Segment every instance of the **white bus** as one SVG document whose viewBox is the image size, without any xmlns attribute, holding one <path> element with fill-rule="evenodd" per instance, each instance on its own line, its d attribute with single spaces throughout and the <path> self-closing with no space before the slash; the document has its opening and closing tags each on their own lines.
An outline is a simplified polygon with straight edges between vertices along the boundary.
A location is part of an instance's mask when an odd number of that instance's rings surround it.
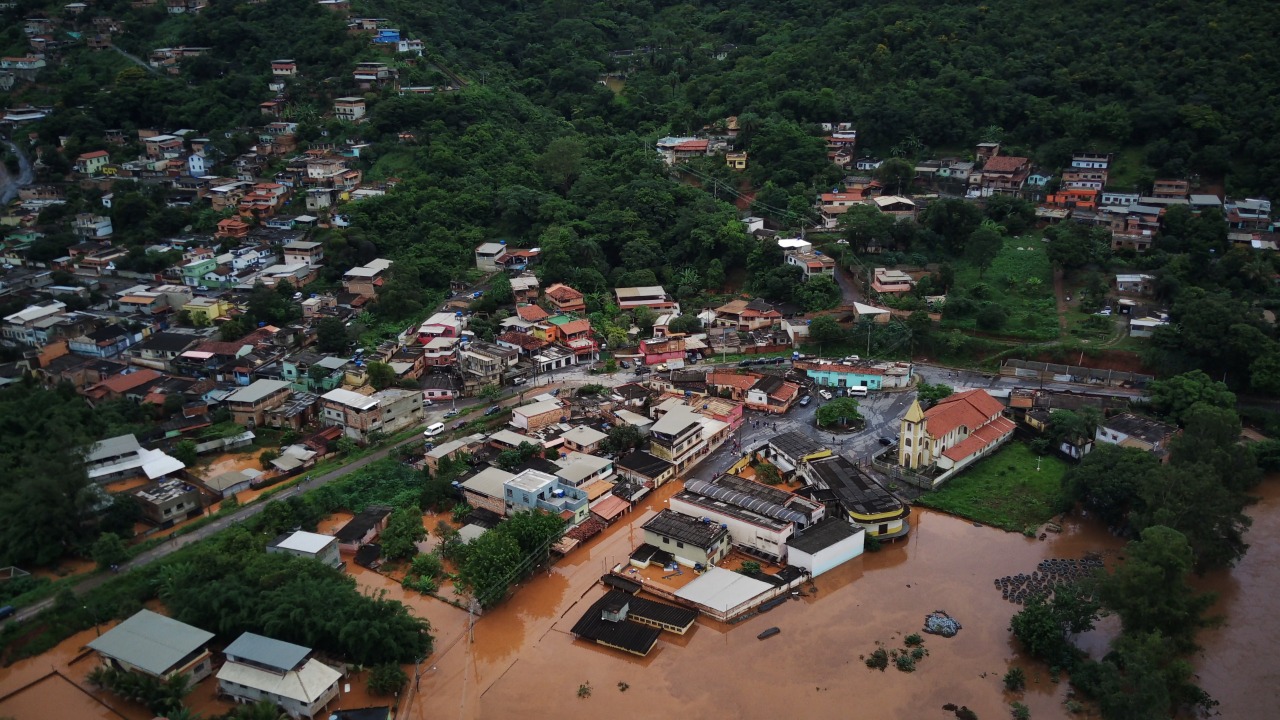
<svg viewBox="0 0 1280 720">
<path fill-rule="evenodd" d="M 855 386 L 847 388 L 847 395 L 853 397 L 866 397 L 868 394 L 868 388 L 864 386 Z"/>
<path fill-rule="evenodd" d="M 444 423 L 438 422 L 427 427 L 423 434 L 428 438 L 438 435 L 444 431 L 445 427 Z"/>
</svg>

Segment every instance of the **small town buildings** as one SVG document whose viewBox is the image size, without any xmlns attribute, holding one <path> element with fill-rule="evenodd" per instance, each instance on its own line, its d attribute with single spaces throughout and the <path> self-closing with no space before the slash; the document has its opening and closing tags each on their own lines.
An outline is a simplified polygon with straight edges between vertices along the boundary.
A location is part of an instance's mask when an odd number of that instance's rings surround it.
<svg viewBox="0 0 1280 720">
<path fill-rule="evenodd" d="M 712 423 L 721 426 L 727 434 L 728 425 L 705 417 L 694 412 L 691 408 L 681 405 L 671 409 L 655 422 L 650 430 L 648 450 L 650 454 L 674 464 L 679 472 L 696 462 L 708 452 L 706 439 L 703 434 L 705 423 Z"/>
<path fill-rule="evenodd" d="M 546 298 L 556 311 L 563 313 L 580 313 L 586 310 L 584 294 L 567 285 L 560 283 L 554 283 L 547 288 L 545 292 Z M 542 318 L 534 319 L 521 314 L 521 317 L 534 322 Z"/>
<path fill-rule="evenodd" d="M 577 525 L 586 519 L 589 513 L 587 493 L 583 490 L 563 482 L 557 476 L 533 469 L 527 469 L 503 482 L 504 509 L 506 516 L 518 512 L 541 510 L 557 515 L 571 525 Z"/>
<path fill-rule="evenodd" d="M 505 243 L 495 242 L 488 242 L 480 245 L 475 249 L 475 261 L 478 269 L 488 272 L 496 272 L 504 268 L 503 262 L 507 255 Z"/>
<path fill-rule="evenodd" d="M 141 509 L 144 518 L 161 529 L 168 528 L 181 521 L 198 516 L 203 512 L 201 493 L 194 487 L 183 480 L 175 478 L 166 478 L 129 492 L 132 497 Z M 180 470 L 182 466 L 180 462 L 171 458 Z"/>
<path fill-rule="evenodd" d="M 1028 158 L 1013 156 L 997 155 L 988 159 L 981 170 L 981 184 L 984 194 L 988 194 L 1003 192 L 1016 192 L 1022 188 L 1030 172 L 1030 164 Z"/>
<path fill-rule="evenodd" d="M 697 617 L 697 612 L 647 600 L 634 594 L 612 589 L 589 607 L 569 632 L 577 637 L 643 657 L 652 650 L 663 630 L 683 635 L 692 628 Z"/>
<path fill-rule="evenodd" d="M 786 545 L 788 565 L 799 568 L 812 579 L 862 554 L 866 533 L 862 527 L 843 522 L 837 518 L 827 518 L 788 540 Z"/>
<path fill-rule="evenodd" d="M 1171 440 L 1181 432 L 1177 427 L 1160 421 L 1130 413 L 1122 413 L 1106 420 L 1095 428 L 1095 438 L 1097 442 L 1142 450 L 1162 458 L 1166 458 Z"/>
<path fill-rule="evenodd" d="M 97 652 L 104 666 L 118 670 L 133 672 L 163 680 L 182 674 L 188 675 L 192 685 L 209 676 L 212 670 L 211 654 L 206 647 L 215 635 L 144 608 L 88 643 L 88 647 Z"/>
<path fill-rule="evenodd" d="M 900 363 L 857 361 L 834 362 L 821 360 L 793 362 L 793 369 L 804 372 L 816 385 L 837 388 L 865 387 L 869 390 L 907 387 L 910 382 L 910 363 Z"/>
<path fill-rule="evenodd" d="M 323 715 L 324 709 L 338 694 L 341 673 L 311 657 L 309 648 L 245 632 L 223 651 L 227 661 L 218 672 L 219 692 L 241 703 L 269 702 L 280 707 L 292 718 L 315 718 Z"/>
<path fill-rule="evenodd" d="M 441 462 L 448 460 L 454 460 L 466 453 L 472 452 L 475 448 L 479 446 L 483 439 L 483 435 L 479 435 L 446 442 L 431 448 L 424 455 L 425 466 L 433 474 L 439 471 Z"/>
<path fill-rule="evenodd" d="M 1116 274 L 1115 281 L 1117 292 L 1124 294 L 1149 295 L 1154 291 L 1154 276 L 1143 274 Z"/>
<path fill-rule="evenodd" d="M 915 218 L 917 210 L 916 202 L 906 197 L 897 195 L 886 195 L 873 198 L 872 203 L 881 213 L 899 220 L 910 220 Z"/>
<path fill-rule="evenodd" d="M 562 435 L 561 439 L 566 449 L 586 454 L 592 454 L 601 448 L 608 435 L 592 427 L 580 424 Z"/>
<path fill-rule="evenodd" d="M 295 264 L 299 263 L 314 267 L 322 266 L 324 257 L 323 246 L 320 242 L 296 240 L 283 245 L 283 260 L 285 264 Z"/>
<path fill-rule="evenodd" d="M 616 288 L 614 292 L 618 307 L 623 311 L 628 311 L 640 307 L 647 307 L 656 311 L 674 311 L 679 314 L 679 304 L 674 301 L 661 286 Z"/>
<path fill-rule="evenodd" d="M 737 171 L 742 171 L 747 169 L 748 161 L 748 152 L 728 152 L 726 155 L 726 165 L 731 169 Z"/>
<path fill-rule="evenodd" d="M 705 156 L 709 153 L 710 140 L 691 137 L 665 137 L 658 140 L 656 144 L 657 151 L 659 155 L 667 165 L 672 165 L 687 162 L 690 158 Z"/>
<path fill-rule="evenodd" d="M 766 376 L 758 379 L 747 391 L 745 399 L 747 408 L 761 412 L 773 414 L 782 414 L 788 412 L 800 398 L 800 387 L 777 376 Z"/>
<path fill-rule="evenodd" d="M 669 554 L 681 565 L 697 569 L 712 567 L 728 554 L 731 547 L 729 529 L 723 525 L 682 514 L 670 509 L 664 509 L 643 525 L 644 543 Z"/>
<path fill-rule="evenodd" d="M 345 435 L 362 443 L 367 443 L 373 433 L 391 434 L 411 425 L 420 424 L 424 418 L 423 399 L 421 391 L 393 388 L 378 391 L 370 395 L 365 395 L 337 387 L 321 396 L 321 420 L 326 425 L 340 427 Z"/>
<path fill-rule="evenodd" d="M 898 464 L 916 471 L 936 466 L 946 477 L 992 452 L 1011 437 L 1016 425 L 1002 415 L 1004 406 L 985 391 L 977 389 L 954 394 L 939 401 L 927 411 L 923 411 L 918 401 L 914 402 L 900 423 Z M 935 484 L 947 478 L 935 478 Z"/>
<path fill-rule="evenodd" d="M 292 393 L 289 381 L 260 379 L 255 381 L 246 387 L 240 388 L 225 398 L 224 402 L 231 413 L 234 422 L 251 429 L 264 423 L 266 412 L 284 404 Z"/>
<path fill-rule="evenodd" d="M 104 150 L 100 150 L 82 154 L 77 157 L 75 164 L 76 171 L 85 175 L 94 175 L 99 173 L 104 167 L 110 163 L 109 153 Z"/>
<path fill-rule="evenodd" d="M 383 505 L 372 505 L 367 507 L 349 521 L 335 533 L 334 537 L 340 551 L 355 552 L 363 545 L 374 542 L 378 537 L 381 531 L 385 529 L 392 511 L 391 507 Z"/>
<path fill-rule="evenodd" d="M 389 269 L 393 263 L 389 260 L 380 258 L 372 261 L 363 266 L 353 268 L 344 273 L 342 280 L 343 291 L 367 299 L 376 299 L 380 288 L 385 282 Z"/>
<path fill-rule="evenodd" d="M 706 521 L 727 529 L 734 546 L 752 555 L 776 563 L 786 562 L 786 544 L 799 528 L 810 524 L 822 516 L 822 506 L 784 491 L 732 476 L 724 476 L 714 483 L 698 480 L 688 480 L 683 491 L 670 498 L 669 505 L 671 510 L 697 520 Z M 802 508 L 788 507 L 792 499 L 804 504 Z"/>
<path fill-rule="evenodd" d="M 838 504 L 845 512 L 847 522 L 865 530 L 867 534 L 881 540 L 895 539 L 906 535 L 910 529 L 908 519 L 910 508 L 872 477 L 852 462 L 839 454 L 811 461 L 808 465 L 808 475 L 812 479 L 814 487 L 830 491 Z"/>
<path fill-rule="evenodd" d="M 900 294 L 910 292 L 915 284 L 915 280 L 909 275 L 902 271 L 883 268 L 875 268 L 873 272 L 872 287 L 876 292 L 886 294 Z"/>
<path fill-rule="evenodd" d="M 773 306 L 761 299 L 757 298 L 749 301 L 741 299 L 732 301 L 716 308 L 714 312 L 715 317 L 714 325 L 718 327 L 727 327 L 735 329 L 740 332 L 747 332 L 771 327 L 781 323 L 782 315 Z"/>
<path fill-rule="evenodd" d="M 558 400 L 551 399 L 513 408 L 510 424 L 517 429 L 533 432 L 566 419 L 569 412 Z"/>
<path fill-rule="evenodd" d="M 333 112 L 336 119 L 349 122 L 357 122 L 366 115 L 366 104 L 364 99 L 359 97 L 341 97 L 334 100 Z"/>
<path fill-rule="evenodd" d="M 482 508 L 503 517 L 506 513 L 505 482 L 516 476 L 512 473 L 491 466 L 483 469 L 460 483 L 459 487 L 467 504 L 474 508 Z"/>
<path fill-rule="evenodd" d="M 816 251 L 810 252 L 797 251 L 786 253 L 786 264 L 801 268 L 803 272 L 802 279 L 806 281 L 814 277 L 825 276 L 834 279 L 836 264 L 834 258 Z"/>
<path fill-rule="evenodd" d="M 859 322 L 866 321 L 878 324 L 889 324 L 893 313 L 888 309 L 869 305 L 858 302 L 854 302 L 852 306 L 855 320 Z"/>
<path fill-rule="evenodd" d="M 1166 316 L 1156 317 L 1149 316 L 1145 317 L 1132 317 L 1129 321 L 1129 333 L 1131 337 L 1143 338 L 1152 336 L 1157 328 L 1169 325 L 1169 321 Z"/>
<path fill-rule="evenodd" d="M 641 484 L 650 488 L 657 488 L 676 477 L 676 466 L 672 463 L 642 450 L 636 450 L 619 458 L 615 464 L 617 473 L 620 478 Z"/>
<path fill-rule="evenodd" d="M 266 550 L 268 554 L 283 553 L 317 561 L 334 568 L 339 568 L 342 564 L 339 553 L 338 538 L 300 530 L 278 536 L 268 544 Z"/>
</svg>

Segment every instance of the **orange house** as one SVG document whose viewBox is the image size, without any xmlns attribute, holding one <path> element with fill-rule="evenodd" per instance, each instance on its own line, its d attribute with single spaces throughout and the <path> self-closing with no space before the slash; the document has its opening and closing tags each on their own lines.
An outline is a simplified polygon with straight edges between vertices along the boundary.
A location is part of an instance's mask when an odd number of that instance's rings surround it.
<svg viewBox="0 0 1280 720">
<path fill-rule="evenodd" d="M 227 218 L 218 222 L 217 229 L 214 237 L 225 238 L 242 238 L 247 237 L 251 226 L 238 218 Z"/>
<path fill-rule="evenodd" d="M 1050 194 L 1047 198 L 1047 204 L 1054 207 L 1069 208 L 1093 209 L 1097 208 L 1099 190 L 1092 188 L 1063 188 L 1056 193 Z"/>
</svg>

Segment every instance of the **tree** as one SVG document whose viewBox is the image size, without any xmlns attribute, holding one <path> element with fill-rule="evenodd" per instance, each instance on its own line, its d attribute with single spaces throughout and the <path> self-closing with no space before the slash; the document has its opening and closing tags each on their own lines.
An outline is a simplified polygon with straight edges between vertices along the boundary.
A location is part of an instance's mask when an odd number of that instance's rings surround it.
<svg viewBox="0 0 1280 720">
<path fill-rule="evenodd" d="M 858 402 L 850 397 L 839 397 L 825 403 L 816 411 L 816 421 L 821 428 L 836 425 L 847 427 L 862 421 L 862 417 L 858 409 Z"/>
<path fill-rule="evenodd" d="M 491 298 L 493 302 L 500 306 L 509 304 L 514 302 L 514 297 L 512 285 L 509 277 L 504 273 L 501 272 L 494 276 L 486 293 L 486 297 Z"/>
<path fill-rule="evenodd" d="M 128 550 L 121 538 L 116 534 L 107 532 L 100 535 L 98 539 L 94 542 L 90 550 L 90 556 L 97 564 L 100 569 L 105 569 L 122 564 L 128 560 Z"/>
<path fill-rule="evenodd" d="M 755 474 L 758 481 L 767 485 L 779 485 L 783 480 L 781 473 L 777 467 L 771 463 L 763 462 L 755 466 Z"/>
<path fill-rule="evenodd" d="M 880 211 L 875 205 L 869 204 L 853 205 L 842 215 L 838 225 L 844 232 L 844 237 L 855 251 L 864 252 L 874 242 L 883 243 L 889 239 L 896 222 L 894 218 Z"/>
<path fill-rule="evenodd" d="M 392 663 L 385 663 L 374 666 L 371 671 L 368 682 L 368 689 L 371 694 L 381 696 L 393 695 L 403 688 L 408 679 L 406 674 L 399 665 Z"/>
<path fill-rule="evenodd" d="M 974 230 L 966 242 L 964 255 L 968 261 L 979 269 L 980 278 L 994 261 L 1003 248 L 1004 239 L 1000 231 L 995 228 L 984 225 Z"/>
<path fill-rule="evenodd" d="M 820 315 L 810 320 L 808 328 L 810 342 L 822 345 L 839 345 L 845 340 L 845 331 L 831 315 Z"/>
<path fill-rule="evenodd" d="M 350 436 L 344 434 L 335 441 L 336 451 L 344 456 L 348 456 L 357 451 L 359 447 L 358 442 Z"/>
<path fill-rule="evenodd" d="M 978 227 L 982 219 L 981 210 L 971 203 L 960 199 L 944 199 L 930 204 L 921 214 L 921 223 L 944 241 L 946 250 L 954 255 L 960 255 L 964 250 L 965 242 Z"/>
<path fill-rule="evenodd" d="M 1075 466 L 1064 475 L 1062 481 L 1070 497 L 1095 514 L 1109 527 L 1124 527 L 1130 510 L 1142 504 L 1140 489 L 1161 474 L 1160 462 L 1151 454 L 1139 449 L 1100 443 Z"/>
<path fill-rule="evenodd" d="M 491 383 L 482 387 L 478 394 L 483 399 L 490 402 L 497 400 L 501 395 L 501 386 Z"/>
<path fill-rule="evenodd" d="M 688 314 L 677 317 L 668 324 L 668 331 L 672 333 L 694 334 L 699 332 L 703 329 L 701 322 L 696 315 Z"/>
<path fill-rule="evenodd" d="M 1000 304 L 993 302 L 989 302 L 984 304 L 978 312 L 975 319 L 978 327 L 983 330 L 993 332 L 1001 330 L 1006 324 L 1008 318 L 1006 310 Z"/>
<path fill-rule="evenodd" d="M 390 364 L 378 361 L 372 361 L 367 364 L 367 372 L 370 384 L 376 389 L 381 390 L 389 387 L 395 383 L 396 379 L 396 373 Z"/>
<path fill-rule="evenodd" d="M 900 194 L 908 190 L 915 175 L 915 164 L 903 158 L 891 158 L 884 161 L 875 171 L 875 177 L 881 182 L 883 186 L 894 194 Z"/>
<path fill-rule="evenodd" d="M 1142 531 L 1140 539 L 1128 544 L 1125 562 L 1099 582 L 1098 593 L 1104 605 L 1121 618 L 1124 635 L 1131 635 L 1156 632 L 1170 639 L 1179 654 L 1195 650 L 1194 638 L 1196 631 L 1210 624 L 1204 615 L 1214 602 L 1213 594 L 1196 594 L 1186 580 L 1193 567 L 1194 558 L 1186 537 L 1175 530 L 1162 526 L 1152 526 Z"/>
<path fill-rule="evenodd" d="M 1056 665 L 1070 655 L 1070 645 L 1066 642 L 1065 632 L 1053 609 L 1043 596 L 1036 594 L 1027 600 L 1022 610 L 1011 618 L 1011 629 L 1014 635 L 1026 650 L 1034 657 Z"/>
<path fill-rule="evenodd" d="M 1214 380 L 1201 370 L 1193 370 L 1167 379 L 1152 381 L 1148 387 L 1149 401 L 1153 410 L 1171 419 L 1180 425 L 1184 424 L 1186 414 L 1193 405 L 1202 402 L 1218 408 L 1234 408 L 1237 399 L 1224 383 Z"/>
<path fill-rule="evenodd" d="M 1104 229 L 1091 228 L 1075 223 L 1063 223 L 1046 228 L 1045 237 L 1048 241 L 1046 252 L 1051 262 L 1069 272 L 1091 265 L 1103 263 L 1109 254 L 1110 233 Z"/>
<path fill-rule="evenodd" d="M 459 569 L 457 585 L 469 593 L 485 607 L 491 607 L 503 599 L 511 583 L 515 581 L 518 567 L 522 559 L 519 543 L 507 533 L 499 532 L 495 529 L 485 533 L 469 543 L 466 560 Z"/>
<path fill-rule="evenodd" d="M 348 348 L 349 338 L 345 324 L 342 320 L 332 317 L 324 317 L 317 324 L 317 350 L 322 353 L 344 353 Z"/>
<path fill-rule="evenodd" d="M 608 452 L 619 456 L 640 446 L 644 439 L 638 428 L 629 424 L 619 424 L 609 429 L 607 438 L 603 443 L 603 448 Z"/>
<path fill-rule="evenodd" d="M 833 278 L 825 275 L 818 275 L 804 282 L 795 292 L 795 299 L 804 306 L 807 311 L 812 312 L 834 308 L 840 304 L 841 298 L 841 290 Z"/>
<path fill-rule="evenodd" d="M 268 448 L 270 449 L 263 450 L 259 455 L 259 464 L 263 471 L 273 469 L 272 461 L 278 459 L 281 453 L 277 450 Z"/>
<path fill-rule="evenodd" d="M 188 439 L 179 442 L 175 445 L 172 452 L 172 456 L 189 468 L 195 466 L 198 462 L 198 455 L 195 441 Z"/>
<path fill-rule="evenodd" d="M 1073 673 L 1072 682 L 1086 695 L 1095 699 L 1105 720 L 1166 720 L 1182 707 L 1191 708 L 1194 716 L 1218 704 L 1192 682 L 1194 672 L 1190 663 L 1181 658 L 1175 643 L 1158 632 L 1141 633 L 1124 633 L 1112 643 L 1112 650 L 1099 662 L 1087 661 Z"/>
<path fill-rule="evenodd" d="M 405 560 L 419 553 L 416 543 L 426 538 L 427 533 L 423 523 L 423 516 L 419 507 L 415 505 L 396 509 L 391 515 L 386 527 L 381 534 L 380 542 L 384 555 L 391 560 Z"/>
<path fill-rule="evenodd" d="M 263 700 L 255 703 L 237 706 L 228 716 L 232 720 L 287 720 L 290 716 L 276 704 Z"/>
<path fill-rule="evenodd" d="M 927 405 L 931 405 L 953 394 L 953 388 L 944 384 L 930 384 L 925 382 L 921 382 L 917 390 L 917 398 Z"/>
</svg>

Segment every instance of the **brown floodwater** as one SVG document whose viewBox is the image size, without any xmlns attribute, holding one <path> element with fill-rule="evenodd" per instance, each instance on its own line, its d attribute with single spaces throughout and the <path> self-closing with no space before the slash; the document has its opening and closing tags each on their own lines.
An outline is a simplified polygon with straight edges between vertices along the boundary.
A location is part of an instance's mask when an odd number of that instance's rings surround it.
<svg viewBox="0 0 1280 720">
<path fill-rule="evenodd" d="M 638 658 L 574 639 L 568 631 L 584 609 L 604 592 L 595 581 L 611 566 L 624 560 L 640 538 L 639 527 L 678 489 L 674 483 L 655 492 L 637 510 L 545 572 L 527 580 L 509 601 L 478 619 L 469 643 L 467 613 L 439 600 L 401 589 L 397 580 L 348 564 L 349 571 L 365 591 L 384 592 L 432 622 L 437 651 L 412 675 L 402 718 L 506 718 L 528 713 L 583 718 L 622 714 L 627 717 L 811 717 L 870 713 L 888 717 L 950 717 L 940 709 L 947 703 L 969 706 L 982 718 L 1007 717 L 1012 699 L 1026 703 L 1035 718 L 1066 718 L 1067 683 L 1053 683 L 1046 667 L 1021 657 L 1008 631 L 1008 620 L 1018 607 L 1001 600 L 992 578 L 1033 570 L 1041 559 L 1101 552 L 1111 562 L 1123 544 L 1087 520 L 1067 519 L 1061 532 L 1040 541 L 983 527 L 926 509 L 915 509 L 913 533 L 904 541 L 865 555 L 816 579 L 817 593 L 736 625 L 701 620 L 684 638 L 665 633 L 649 657 Z M 1220 594 L 1216 611 L 1227 618 L 1223 626 L 1203 633 L 1196 667 L 1202 686 L 1221 702 L 1221 717 L 1270 717 L 1280 715 L 1279 672 L 1269 653 L 1280 641 L 1280 626 L 1251 621 L 1280 614 L 1280 579 L 1269 571 L 1280 553 L 1280 478 L 1270 478 L 1258 491 L 1262 501 L 1251 508 L 1250 552 L 1238 567 L 1197 580 L 1197 585 Z M 82 680 L 94 663 L 81 652 L 94 633 L 89 629 L 47 653 L 0 670 L 0 713 L 17 719 L 63 717 L 146 719 L 146 712 L 90 690 Z M 935 610 L 948 610 L 965 628 L 953 639 L 925 635 L 928 652 L 914 673 L 869 670 L 860 659 L 878 645 L 900 649 L 904 635 L 919 631 L 925 614 Z M 1117 629 L 1113 618 L 1077 640 L 1084 649 L 1099 655 Z M 1028 690 L 1015 695 L 1004 692 L 1000 679 L 1012 664 L 1028 670 Z M 193 692 L 193 706 L 204 712 L 218 710 L 208 680 Z M 359 707 L 363 682 L 354 682 L 342 707 Z M 771 625 L 782 629 L 779 635 L 762 642 L 755 635 Z M 588 698 L 577 697 L 584 683 L 593 690 Z"/>
<path fill-rule="evenodd" d="M 1277 660 L 1280 636 L 1280 574 L 1276 568 L 1280 555 L 1280 476 L 1269 476 L 1254 493 L 1261 500 L 1246 511 L 1254 521 L 1246 537 L 1251 549 L 1235 568 L 1210 574 L 1194 583 L 1201 589 L 1218 593 L 1218 601 L 1211 612 L 1225 619 L 1220 627 L 1204 631 L 1197 638 L 1203 649 L 1195 660 L 1200 686 L 1221 703 L 1217 710 L 1225 718 L 1280 717 L 1280 664 Z"/>
</svg>

